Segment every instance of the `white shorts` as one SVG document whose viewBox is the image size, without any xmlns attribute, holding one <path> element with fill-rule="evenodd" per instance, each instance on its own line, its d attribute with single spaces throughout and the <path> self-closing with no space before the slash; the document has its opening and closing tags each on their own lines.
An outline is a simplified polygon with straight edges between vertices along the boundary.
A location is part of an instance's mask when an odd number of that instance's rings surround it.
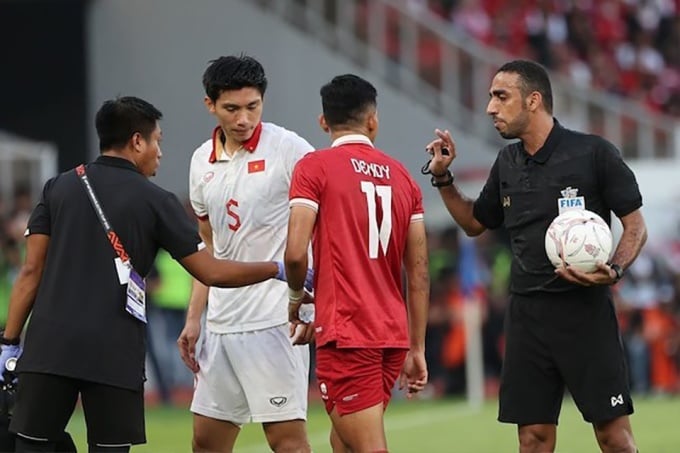
<svg viewBox="0 0 680 453">
<path fill-rule="evenodd" d="M 293 346 L 289 334 L 288 324 L 262 330 L 239 333 L 218 334 L 207 331 L 198 358 L 199 370 L 197 374 L 193 399 L 190 410 L 194 413 L 216 419 L 228 421 L 238 425 L 250 422 L 276 422 L 300 419 L 306 420 L 307 413 L 309 370 L 309 346 Z"/>
</svg>

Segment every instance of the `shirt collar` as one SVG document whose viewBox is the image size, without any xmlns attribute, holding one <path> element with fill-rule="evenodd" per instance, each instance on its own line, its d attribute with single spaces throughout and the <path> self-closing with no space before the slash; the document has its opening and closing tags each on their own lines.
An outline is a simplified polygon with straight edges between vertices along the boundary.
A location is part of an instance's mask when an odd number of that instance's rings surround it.
<svg viewBox="0 0 680 453">
<path fill-rule="evenodd" d="M 559 122 L 556 118 L 553 118 L 554 124 L 543 146 L 532 156 L 525 152 L 526 154 L 526 159 L 530 159 L 538 163 L 543 164 L 547 161 L 553 152 L 558 146 L 565 131 L 564 127 Z M 523 144 L 522 149 L 524 150 Z"/>
<path fill-rule="evenodd" d="M 124 158 L 104 155 L 99 155 L 94 163 L 104 165 L 111 166 L 128 169 L 138 172 L 140 171 L 138 169 L 133 162 Z"/>
<path fill-rule="evenodd" d="M 220 126 L 217 126 L 212 133 L 212 149 L 209 158 L 209 163 L 215 163 L 222 155 L 225 152 L 223 140 L 223 132 Z M 258 145 L 261 137 L 262 129 L 262 121 L 256 127 L 253 133 L 249 139 L 242 143 L 242 148 L 251 153 L 254 152 Z"/>
<path fill-rule="evenodd" d="M 362 134 L 350 134 L 339 137 L 332 142 L 331 147 L 335 147 L 349 143 L 361 143 L 371 145 L 369 146 L 374 147 L 374 146 L 370 139 L 366 136 Z"/>
</svg>

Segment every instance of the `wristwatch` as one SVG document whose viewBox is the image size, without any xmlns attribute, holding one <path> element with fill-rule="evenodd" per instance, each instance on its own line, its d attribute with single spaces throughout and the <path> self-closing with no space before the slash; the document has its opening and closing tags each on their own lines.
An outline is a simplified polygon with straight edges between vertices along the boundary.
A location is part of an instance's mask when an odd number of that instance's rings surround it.
<svg viewBox="0 0 680 453">
<path fill-rule="evenodd" d="M 614 282 L 615 283 L 619 281 L 623 278 L 624 275 L 624 271 L 620 265 L 613 263 L 608 263 L 610 269 L 614 270 L 614 271 L 616 275 Z"/>
<path fill-rule="evenodd" d="M 453 185 L 454 179 L 454 177 L 452 173 L 448 170 L 447 171 L 447 172 L 443 174 L 439 175 L 433 175 L 431 178 L 431 185 L 434 187 L 439 188 L 448 186 Z M 443 181 L 438 181 L 434 178 L 439 177 L 444 177 L 446 176 L 448 178 Z"/>
</svg>

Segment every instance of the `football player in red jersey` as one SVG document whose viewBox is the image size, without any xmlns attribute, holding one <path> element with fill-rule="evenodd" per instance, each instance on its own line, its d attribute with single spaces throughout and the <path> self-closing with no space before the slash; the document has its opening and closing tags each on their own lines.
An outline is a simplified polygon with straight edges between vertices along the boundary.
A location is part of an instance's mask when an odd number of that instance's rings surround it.
<svg viewBox="0 0 680 453">
<path fill-rule="evenodd" d="M 307 265 L 307 250 L 311 240 L 314 257 L 316 318 L 315 331 L 317 354 L 316 374 L 321 393 L 332 422 L 331 444 L 334 451 L 373 452 L 388 451 L 383 422 L 383 413 L 389 402 L 393 385 L 401 373 L 400 385 L 411 394 L 421 391 L 427 382 L 424 343 L 429 292 L 428 260 L 421 191 L 403 164 L 372 145 L 379 130 L 375 88 L 368 82 L 354 75 L 340 75 L 321 88 L 323 111 L 320 121 L 322 129 L 330 134 L 332 141 L 330 148 L 308 154 L 299 161 L 294 171 L 290 194 L 291 209 L 285 258 L 286 271 L 288 276 L 291 321 L 300 323 L 298 311 L 304 295 L 303 286 Z M 407 278 L 406 299 L 402 283 L 402 268 Z"/>
</svg>

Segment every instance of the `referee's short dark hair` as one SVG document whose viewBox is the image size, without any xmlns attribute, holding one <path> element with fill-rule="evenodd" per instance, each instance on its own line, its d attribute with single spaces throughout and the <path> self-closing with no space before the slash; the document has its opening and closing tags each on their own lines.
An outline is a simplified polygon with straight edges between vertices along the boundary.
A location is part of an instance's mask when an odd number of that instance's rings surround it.
<svg viewBox="0 0 680 453">
<path fill-rule="evenodd" d="M 360 124 L 363 120 L 365 115 L 377 106 L 377 91 L 371 83 L 353 74 L 337 75 L 320 89 L 323 114 L 327 125 L 332 128 L 339 126 Z"/>
<path fill-rule="evenodd" d="M 100 151 L 123 148 L 135 133 L 140 133 L 144 138 L 148 139 L 157 126 L 157 121 L 162 118 L 162 113 L 150 103 L 142 99 L 131 96 L 127 96 L 105 101 L 95 116 L 95 124 L 99 140 Z"/>
<path fill-rule="evenodd" d="M 548 114 L 552 114 L 553 108 L 553 99 L 550 79 L 546 69 L 541 65 L 533 61 L 527 60 L 514 60 L 506 63 L 498 69 L 497 73 L 504 72 L 518 74 L 520 81 L 520 91 L 524 97 L 528 96 L 531 92 L 536 91 L 542 95 L 544 108 Z"/>
</svg>

